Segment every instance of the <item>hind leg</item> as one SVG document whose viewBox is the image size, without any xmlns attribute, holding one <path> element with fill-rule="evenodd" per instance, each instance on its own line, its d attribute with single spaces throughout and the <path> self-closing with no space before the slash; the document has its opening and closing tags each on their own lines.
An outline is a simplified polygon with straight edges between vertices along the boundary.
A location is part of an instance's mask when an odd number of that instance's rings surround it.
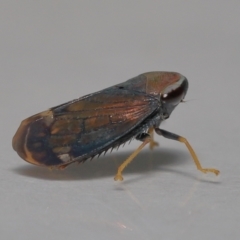
<svg viewBox="0 0 240 240">
<path fill-rule="evenodd" d="M 136 157 L 146 144 L 150 143 L 151 142 L 151 138 L 149 134 L 144 133 L 144 134 L 139 135 L 136 139 L 142 141 L 143 143 L 128 157 L 118 168 L 117 173 L 114 178 L 115 181 L 123 181 L 122 172 L 128 164 L 132 162 L 135 157 Z"/>
</svg>

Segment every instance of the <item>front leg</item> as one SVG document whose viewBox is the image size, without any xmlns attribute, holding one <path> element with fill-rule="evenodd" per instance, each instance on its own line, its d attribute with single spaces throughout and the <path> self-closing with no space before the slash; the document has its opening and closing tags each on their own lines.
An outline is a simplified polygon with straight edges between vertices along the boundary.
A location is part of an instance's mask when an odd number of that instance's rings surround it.
<svg viewBox="0 0 240 240">
<path fill-rule="evenodd" d="M 187 139 L 176 134 L 163 130 L 164 129 L 155 128 L 156 133 L 166 138 L 178 141 L 184 143 L 188 149 L 191 155 L 198 170 L 199 170 L 204 173 L 211 172 L 216 174 L 217 175 L 219 174 L 219 170 L 211 168 L 202 168 L 202 167 L 198 158 L 193 149 L 187 140 Z"/>
</svg>

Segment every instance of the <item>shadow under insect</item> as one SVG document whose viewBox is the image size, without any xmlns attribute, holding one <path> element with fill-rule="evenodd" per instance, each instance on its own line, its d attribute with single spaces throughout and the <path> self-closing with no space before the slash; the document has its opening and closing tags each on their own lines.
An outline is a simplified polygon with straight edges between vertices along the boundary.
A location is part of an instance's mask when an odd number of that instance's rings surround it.
<svg viewBox="0 0 240 240">
<path fill-rule="evenodd" d="M 92 159 L 80 164 L 74 163 L 65 169 L 63 170 L 59 170 L 55 169 L 51 170 L 44 168 L 40 168 L 33 165 L 25 165 L 14 169 L 15 172 L 21 175 L 34 178 L 49 180 L 58 180 L 62 181 L 69 180 L 86 180 L 103 178 L 108 177 L 114 177 L 118 167 L 131 153 L 131 151 L 126 152 L 114 152 L 101 157 Z M 146 173 L 149 174 L 156 172 L 165 171 L 165 168 L 172 165 L 183 165 L 188 163 L 188 160 L 191 161 L 189 156 L 186 152 L 178 150 L 164 149 L 151 151 L 147 150 L 142 151 L 126 169 L 124 172 L 125 180 L 131 174 L 137 173 L 142 174 Z"/>
</svg>

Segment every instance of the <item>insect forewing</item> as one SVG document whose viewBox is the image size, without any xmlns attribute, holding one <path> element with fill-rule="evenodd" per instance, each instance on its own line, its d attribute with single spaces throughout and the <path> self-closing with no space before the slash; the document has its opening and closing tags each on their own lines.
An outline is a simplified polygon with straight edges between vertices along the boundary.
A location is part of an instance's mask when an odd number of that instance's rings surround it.
<svg viewBox="0 0 240 240">
<path fill-rule="evenodd" d="M 53 166 L 58 166 L 67 164 L 77 160 L 82 161 L 101 152 L 110 147 L 120 138 L 125 135 L 133 129 L 158 108 L 158 100 L 149 95 L 138 92 L 113 87 L 104 90 L 50 109 L 50 110 L 35 115 L 23 121 L 13 139 L 13 146 L 20 156 L 27 161 L 36 165 Z"/>
</svg>

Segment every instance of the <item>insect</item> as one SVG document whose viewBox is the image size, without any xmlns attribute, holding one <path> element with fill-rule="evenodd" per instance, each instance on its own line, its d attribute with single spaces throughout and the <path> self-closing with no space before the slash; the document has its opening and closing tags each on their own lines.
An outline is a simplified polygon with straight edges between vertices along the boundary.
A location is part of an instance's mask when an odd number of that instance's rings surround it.
<svg viewBox="0 0 240 240">
<path fill-rule="evenodd" d="M 115 148 L 134 138 L 142 142 L 140 146 L 120 165 L 114 180 L 123 180 L 122 172 L 127 165 L 132 161 L 145 145 L 149 144 L 151 149 L 158 144 L 153 140 L 153 131 L 162 136 L 169 139 L 176 140 L 185 144 L 189 151 L 193 159 L 198 170 L 204 173 L 211 172 L 218 175 L 219 171 L 212 168 L 202 168 L 200 163 L 193 149 L 185 138 L 178 135 L 159 128 L 161 122 L 167 119 L 178 104 L 183 101 L 188 89 L 188 80 L 181 74 L 174 72 L 147 72 L 122 83 L 68 102 L 32 116 L 23 120 L 14 137 L 12 143 L 14 149 L 20 157 L 30 163 L 41 166 L 55 167 L 61 169 L 74 162 L 82 162 Z"/>
</svg>

